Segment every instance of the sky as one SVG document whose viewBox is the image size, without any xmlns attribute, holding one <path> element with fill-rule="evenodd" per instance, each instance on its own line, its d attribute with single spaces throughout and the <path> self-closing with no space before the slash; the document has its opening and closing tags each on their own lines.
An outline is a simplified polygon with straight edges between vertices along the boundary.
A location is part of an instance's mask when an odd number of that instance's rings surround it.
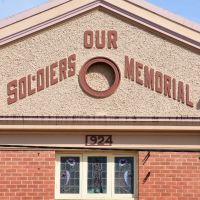
<svg viewBox="0 0 200 200">
<path fill-rule="evenodd" d="M 174 13 L 184 17 L 192 21 L 196 22 L 200 24 L 200 0 L 147 0 L 147 1 L 160 7 L 170 11 Z"/>
<path fill-rule="evenodd" d="M 145 0 L 147 1 L 158 6 L 170 11 L 176 14 L 184 17 L 192 21 L 196 22 L 200 24 L 200 0 Z M 16 14 L 23 11 L 39 5 L 43 3 L 48 2 L 48 0 L 0 0 L 0 20 Z"/>
</svg>

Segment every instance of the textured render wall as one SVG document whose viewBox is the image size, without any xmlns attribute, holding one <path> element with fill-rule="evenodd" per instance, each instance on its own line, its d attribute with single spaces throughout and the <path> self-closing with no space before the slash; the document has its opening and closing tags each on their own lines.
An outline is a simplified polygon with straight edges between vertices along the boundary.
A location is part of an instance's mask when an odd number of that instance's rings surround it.
<svg viewBox="0 0 200 200">
<path fill-rule="evenodd" d="M 148 156 L 148 152 L 139 152 L 139 199 L 142 200 L 199 200 L 200 196 L 200 163 L 199 156 L 200 158 L 200 153 L 178 152 L 150 152 L 150 156 Z"/>
<path fill-rule="evenodd" d="M 3 200 L 54 200 L 54 191 L 55 169 L 55 152 L 53 151 L 8 151 L 0 151 L 0 199 Z"/>
<path fill-rule="evenodd" d="M 199 107 L 200 93 L 199 89 L 200 65 L 200 55 L 161 38 L 155 35 L 123 21 L 118 17 L 111 16 L 101 11 L 95 10 L 32 35 L 7 45 L 0 48 L 0 78 L 1 82 L 0 87 L 0 111 L 2 115 L 98 115 L 161 116 L 199 116 L 200 112 Z M 40 92 L 21 100 L 14 104 L 7 106 L 7 83 L 12 80 L 21 78 L 30 74 L 35 74 L 38 69 L 43 68 L 74 53 L 77 55 L 76 64 L 76 75 L 65 80 Z M 161 72 L 176 78 L 190 85 L 190 97 L 194 104 L 194 108 L 191 108 L 150 90 L 124 78 L 124 60 L 125 55 L 131 57 L 140 62 Z M 97 99 L 87 96 L 81 89 L 78 82 L 78 75 L 82 65 L 89 59 L 96 56 L 103 56 L 108 57 L 117 63 L 120 69 L 122 77 L 119 87 L 113 95 L 104 99 Z M 96 30 L 108 30 L 113 29 L 118 31 L 118 49 L 84 49 L 83 42 L 83 32 L 89 29 Z"/>
</svg>

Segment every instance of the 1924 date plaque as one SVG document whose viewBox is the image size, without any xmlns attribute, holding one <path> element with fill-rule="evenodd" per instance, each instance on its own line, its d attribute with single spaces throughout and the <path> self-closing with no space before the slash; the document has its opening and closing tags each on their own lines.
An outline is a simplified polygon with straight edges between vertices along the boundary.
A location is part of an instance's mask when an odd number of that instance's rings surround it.
<svg viewBox="0 0 200 200">
<path fill-rule="evenodd" d="M 113 141 L 112 140 L 112 135 L 86 135 L 86 146 L 112 146 Z"/>
</svg>

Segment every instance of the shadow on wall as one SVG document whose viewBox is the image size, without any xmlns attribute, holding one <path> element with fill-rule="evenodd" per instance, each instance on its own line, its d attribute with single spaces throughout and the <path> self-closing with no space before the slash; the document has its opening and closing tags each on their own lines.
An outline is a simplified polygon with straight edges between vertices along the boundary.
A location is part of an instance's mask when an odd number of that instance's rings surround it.
<svg viewBox="0 0 200 200">
<path fill-rule="evenodd" d="M 196 106 L 197 110 L 200 110 L 200 100 L 199 100 Z"/>
<path fill-rule="evenodd" d="M 151 171 L 149 171 L 145 176 L 145 178 L 143 179 L 143 183 L 144 185 L 149 178 L 151 174 Z M 150 157 L 150 153 L 149 151 L 143 160 L 143 164 L 144 166 Z"/>
</svg>

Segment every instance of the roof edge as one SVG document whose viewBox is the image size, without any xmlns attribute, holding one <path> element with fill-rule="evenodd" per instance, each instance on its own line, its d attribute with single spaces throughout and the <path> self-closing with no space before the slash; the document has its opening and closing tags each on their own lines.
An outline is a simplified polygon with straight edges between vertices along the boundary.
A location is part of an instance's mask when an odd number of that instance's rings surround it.
<svg viewBox="0 0 200 200">
<path fill-rule="evenodd" d="M 3 27 L 0 28 L 0 32 L 2 29 L 2 35 L 0 38 L 0 46 L 8 43 L 25 36 L 45 28 L 82 13 L 95 8 L 102 7 L 119 14 L 134 21 L 144 25 L 170 37 L 180 41 L 197 49 L 200 49 L 199 30 L 194 31 L 193 29 L 183 26 L 181 26 L 178 22 L 176 23 L 167 18 L 166 18 L 154 13 L 154 10 L 148 10 L 146 1 L 144 5 L 140 5 L 143 4 L 137 0 L 119 0 L 115 2 L 108 0 L 85 0 L 85 3 L 80 4 L 77 0 L 59 0 L 57 1 L 53 1 L 19 14 L 17 15 L 8 22 L 5 21 Z M 54 7 L 57 10 L 58 6 L 62 6 L 66 3 L 68 3 L 71 5 L 75 3 L 76 6 L 70 10 L 70 7 L 64 12 L 59 15 L 52 16 L 48 18 L 43 20 L 38 20 L 41 22 L 34 23 L 28 27 L 24 26 L 24 27 L 17 30 L 17 21 L 20 25 L 24 24 L 23 20 L 25 20 L 25 24 L 27 24 L 27 20 L 32 17 L 32 21 L 33 23 L 33 18 L 37 17 L 38 18 L 37 14 L 42 14 L 49 9 L 50 13 Z M 147 14 L 158 16 L 157 22 L 153 22 L 148 15 L 140 16 L 142 10 L 146 10 Z M 133 10 L 128 8 L 129 4 L 131 4 L 136 8 L 136 13 L 133 13 Z M 161 24 L 165 22 L 169 22 L 168 27 L 165 27 Z M 12 27 L 15 27 L 12 32 L 7 31 Z M 181 33 L 185 31 L 187 32 L 184 35 Z M 121 7 L 123 6 L 127 7 L 128 9 Z M 69 4 L 66 4 L 65 7 L 67 6 Z M 2 25 L 0 22 L 0 26 Z M 144 2 L 143 0 L 140 1 Z"/>
<path fill-rule="evenodd" d="M 13 24 L 28 18 L 38 14 L 46 11 L 53 8 L 68 2 L 73 1 L 71 0 L 55 0 L 57 1 L 52 0 L 48 2 L 34 7 L 21 12 L 14 15 L 6 18 L 2 20 L 0 20 L 0 28 L 4 28 L 5 27 Z"/>
<path fill-rule="evenodd" d="M 155 5 L 150 3 L 143 0 L 124 0 L 132 4 L 134 4 L 149 11 L 167 19 L 186 27 L 198 32 L 200 32 L 200 24 L 197 23 L 187 19 L 183 17 L 173 13 L 169 11 L 159 7 Z M 53 1 L 55 0 L 51 0 L 48 2 L 21 12 L 17 14 L 6 18 L 2 20 L 0 20 L 0 28 L 4 28 L 5 27 L 13 24 L 33 16 L 46 11 L 53 8 L 71 1 L 74 1 L 72 0 L 59 0 Z M 97 0 L 95 2 L 102 2 L 105 0 Z"/>
<path fill-rule="evenodd" d="M 1 115 L 0 118 L 0 123 L 3 121 L 9 122 L 10 121 L 24 121 L 22 122 L 29 121 L 49 121 L 47 122 L 54 121 L 97 121 L 106 121 L 104 122 L 113 121 L 120 121 L 129 122 L 127 121 L 134 122 L 196 122 L 200 123 L 200 117 L 194 116 L 113 116 L 105 115 L 99 116 L 87 115 L 83 115 L 77 116 L 79 115 L 67 116 L 68 115 L 60 116 L 56 116 L 50 115 L 52 116 L 48 116 L 42 115 L 44 116 L 40 116 L 32 115 L 34 116 L 20 115 Z"/>
<path fill-rule="evenodd" d="M 169 11 L 169 10 L 164 9 L 146 1 L 142 0 L 124 0 L 132 4 L 134 4 L 149 11 L 154 13 L 171 21 L 179 24 L 186 27 L 198 32 L 200 32 L 200 24 L 198 23 L 181 16 Z"/>
</svg>

